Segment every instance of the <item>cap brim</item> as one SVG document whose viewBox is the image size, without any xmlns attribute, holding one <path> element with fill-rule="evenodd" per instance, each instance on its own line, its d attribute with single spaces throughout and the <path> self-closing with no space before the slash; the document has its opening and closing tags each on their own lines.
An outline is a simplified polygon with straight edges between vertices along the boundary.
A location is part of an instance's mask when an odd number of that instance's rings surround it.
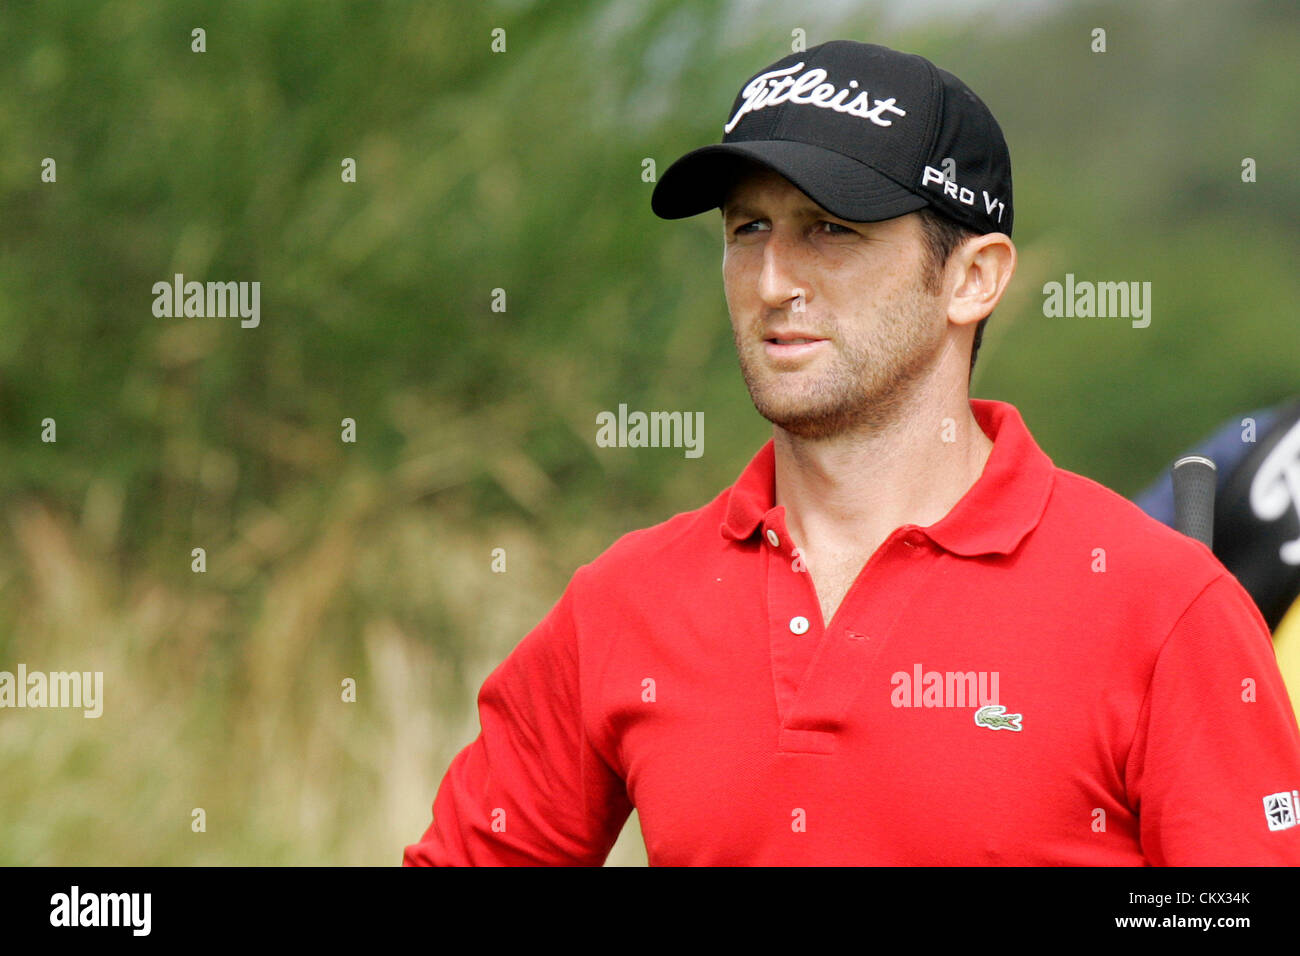
<svg viewBox="0 0 1300 956">
<path fill-rule="evenodd" d="M 789 140 L 767 140 L 716 144 L 697 149 L 679 158 L 661 176 L 651 196 L 652 211 L 663 219 L 680 219 L 720 207 L 747 160 L 780 174 L 832 215 L 848 221 L 874 222 L 897 217 L 929 205 L 925 199 L 910 192 L 871 167 L 827 148 Z"/>
</svg>

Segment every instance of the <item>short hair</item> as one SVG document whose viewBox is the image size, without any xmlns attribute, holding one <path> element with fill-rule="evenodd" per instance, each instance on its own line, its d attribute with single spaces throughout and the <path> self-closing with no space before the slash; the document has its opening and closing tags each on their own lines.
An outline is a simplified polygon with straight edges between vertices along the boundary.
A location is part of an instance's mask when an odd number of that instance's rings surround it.
<svg viewBox="0 0 1300 956">
<path fill-rule="evenodd" d="M 925 256 L 925 274 L 923 278 L 926 289 L 933 294 L 938 294 L 943 269 L 952 253 L 966 239 L 980 234 L 976 231 L 937 211 L 932 207 L 926 206 L 918 210 L 922 231 Z M 970 363 L 971 376 L 981 343 L 984 328 L 991 314 L 977 323 L 972 344 Z"/>
</svg>

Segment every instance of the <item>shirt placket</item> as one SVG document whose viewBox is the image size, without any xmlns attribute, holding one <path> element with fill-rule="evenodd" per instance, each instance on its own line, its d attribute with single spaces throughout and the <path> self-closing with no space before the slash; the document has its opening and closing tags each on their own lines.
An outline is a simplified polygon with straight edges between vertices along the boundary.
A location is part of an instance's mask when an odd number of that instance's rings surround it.
<svg viewBox="0 0 1300 956">
<path fill-rule="evenodd" d="M 784 508 L 777 507 L 765 516 L 761 529 L 763 548 L 766 556 L 767 614 L 777 711 L 783 722 L 791 708 L 823 632 L 815 589 L 791 540 L 784 523 Z"/>
<path fill-rule="evenodd" d="M 886 641 L 934 568 L 933 551 L 924 534 L 913 526 L 896 529 L 858 574 L 833 622 L 823 631 L 814 585 L 795 555 L 781 514 L 763 524 L 768 556 L 768 619 L 780 725 L 777 748 L 782 753 L 830 754 L 834 751 L 836 738 Z"/>
</svg>

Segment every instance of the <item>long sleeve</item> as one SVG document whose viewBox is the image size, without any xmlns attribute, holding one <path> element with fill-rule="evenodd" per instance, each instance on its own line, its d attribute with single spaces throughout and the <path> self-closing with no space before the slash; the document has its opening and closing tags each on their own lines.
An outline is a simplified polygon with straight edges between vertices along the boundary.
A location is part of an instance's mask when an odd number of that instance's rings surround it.
<svg viewBox="0 0 1300 956">
<path fill-rule="evenodd" d="M 572 583 L 551 611 L 486 679 L 477 698 L 482 732 L 454 758 L 434 798 L 432 823 L 419 842 L 406 848 L 403 865 L 602 865 L 632 809 L 624 783 L 591 745 L 584 719 L 580 646 L 572 612 L 574 588 Z"/>
<path fill-rule="evenodd" d="M 1269 632 L 1259 612 L 1237 580 L 1227 572 L 1207 585 L 1178 620 L 1159 652 L 1128 759 L 1127 776 L 1130 800 L 1138 813 L 1143 854 L 1154 865 L 1199 866 L 1248 865 L 1300 865 L 1300 800 L 1300 733 L 1275 658 Z"/>
</svg>

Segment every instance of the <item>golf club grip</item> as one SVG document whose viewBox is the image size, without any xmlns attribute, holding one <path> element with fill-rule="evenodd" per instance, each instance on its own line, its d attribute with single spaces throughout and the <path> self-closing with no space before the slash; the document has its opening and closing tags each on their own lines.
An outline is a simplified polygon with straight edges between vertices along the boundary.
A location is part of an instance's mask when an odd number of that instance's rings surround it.
<svg viewBox="0 0 1300 956">
<path fill-rule="evenodd" d="M 1196 539 L 1212 549 L 1216 484 L 1216 467 L 1210 459 L 1199 456 L 1186 456 L 1174 462 L 1172 474 L 1176 530 Z"/>
</svg>

